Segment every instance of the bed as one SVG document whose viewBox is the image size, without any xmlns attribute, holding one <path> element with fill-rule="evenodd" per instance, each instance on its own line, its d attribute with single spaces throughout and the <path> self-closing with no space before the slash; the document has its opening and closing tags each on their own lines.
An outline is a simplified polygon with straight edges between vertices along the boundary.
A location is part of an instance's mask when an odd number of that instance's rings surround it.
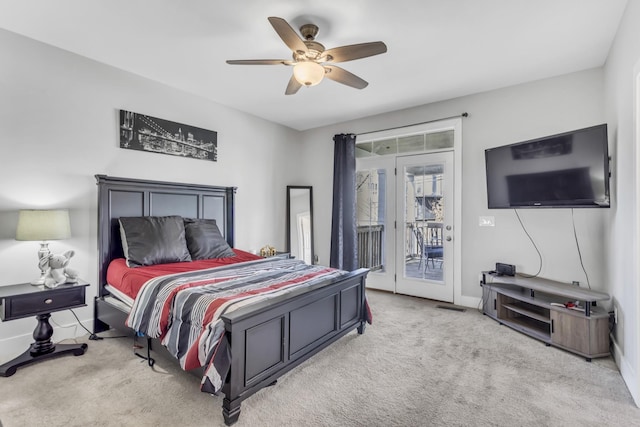
<svg viewBox="0 0 640 427">
<path fill-rule="evenodd" d="M 319 276 L 307 286 L 289 289 L 266 299 L 241 306 L 220 316 L 226 352 L 227 368 L 224 372 L 219 392 L 224 394 L 222 413 L 226 426 L 235 423 L 239 418 L 242 401 L 266 386 L 273 385 L 279 377 L 353 330 L 363 334 L 370 317 L 365 294 L 365 281 L 368 269 L 361 269 L 351 272 L 342 272 L 338 275 Z M 176 216 L 198 220 L 214 220 L 224 239 L 235 251 L 234 242 L 235 223 L 234 216 L 236 188 L 132 179 L 96 175 L 98 192 L 99 289 L 95 302 L 94 332 L 98 333 L 112 328 L 126 333 L 141 334 L 126 325 L 131 311 L 131 304 L 108 283 L 107 276 L 110 265 L 115 265 L 124 258 L 120 229 L 120 218 Z M 308 268 L 285 257 L 264 260 L 237 249 L 241 263 L 227 268 L 237 268 L 258 265 L 261 271 L 279 264 L 295 269 Z M 150 348 L 161 350 L 160 340 L 148 338 Z M 209 270 L 216 274 L 227 266 Z M 213 356 L 217 359 L 221 351 L 217 350 Z M 203 387 L 202 391 L 211 392 L 211 388 Z M 190 264 L 184 261 L 180 266 Z"/>
</svg>

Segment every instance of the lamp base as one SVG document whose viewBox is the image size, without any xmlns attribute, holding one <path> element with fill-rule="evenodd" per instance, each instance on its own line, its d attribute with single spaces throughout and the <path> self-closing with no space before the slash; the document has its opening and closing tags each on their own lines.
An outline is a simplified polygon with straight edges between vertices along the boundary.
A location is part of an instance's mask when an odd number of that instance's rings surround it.
<svg viewBox="0 0 640 427">
<path fill-rule="evenodd" d="M 44 285 L 45 281 L 45 277 L 49 266 L 49 256 L 51 252 L 48 247 L 48 243 L 44 241 L 40 243 L 40 247 L 38 251 L 38 259 L 39 261 L 38 266 L 41 272 L 39 278 L 31 282 L 32 285 L 37 286 Z"/>
<path fill-rule="evenodd" d="M 42 274 L 39 278 L 34 280 L 30 282 L 31 285 L 36 286 L 40 286 L 45 284 L 45 274 Z"/>
</svg>

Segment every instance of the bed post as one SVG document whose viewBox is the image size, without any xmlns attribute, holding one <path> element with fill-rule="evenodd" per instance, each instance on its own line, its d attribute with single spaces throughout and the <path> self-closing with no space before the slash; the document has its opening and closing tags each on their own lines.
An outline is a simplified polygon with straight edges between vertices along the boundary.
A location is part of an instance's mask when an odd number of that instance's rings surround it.
<svg viewBox="0 0 640 427">
<path fill-rule="evenodd" d="M 231 247 L 235 247 L 235 194 L 238 187 L 228 187 L 226 190 L 226 224 L 225 235 L 227 241 Z"/>
<path fill-rule="evenodd" d="M 358 334 L 362 335 L 364 333 L 365 329 L 366 323 L 365 321 L 361 321 L 361 322 L 357 329 Z"/>
<path fill-rule="evenodd" d="M 233 424 L 238 421 L 240 415 L 241 409 L 241 402 L 234 402 L 224 397 L 223 404 L 223 414 L 225 425 L 229 426 Z"/>
<path fill-rule="evenodd" d="M 359 326 L 357 328 L 357 333 L 360 335 L 364 334 L 367 321 L 370 320 L 369 317 L 370 316 L 369 309 L 366 297 L 366 277 L 368 273 L 368 269 L 367 272 L 361 275 L 360 281 L 361 281 L 360 285 L 361 293 L 360 297 L 361 317 Z M 362 268 L 361 271 L 365 271 Z"/>
</svg>

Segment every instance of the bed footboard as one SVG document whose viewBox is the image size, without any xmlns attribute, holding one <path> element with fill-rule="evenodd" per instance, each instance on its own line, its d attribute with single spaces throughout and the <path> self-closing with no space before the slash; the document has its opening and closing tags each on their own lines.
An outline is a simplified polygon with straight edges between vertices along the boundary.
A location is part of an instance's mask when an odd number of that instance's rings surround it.
<svg viewBox="0 0 640 427">
<path fill-rule="evenodd" d="M 245 309 L 241 309 L 222 316 L 231 346 L 231 367 L 224 387 L 223 414 L 227 426 L 238 421 L 242 401 L 264 387 L 273 384 L 279 377 L 354 329 L 363 334 L 366 320 L 365 281 L 368 269 L 359 269 L 329 285 L 295 295 L 288 295 L 280 301 L 272 301 Z"/>
</svg>

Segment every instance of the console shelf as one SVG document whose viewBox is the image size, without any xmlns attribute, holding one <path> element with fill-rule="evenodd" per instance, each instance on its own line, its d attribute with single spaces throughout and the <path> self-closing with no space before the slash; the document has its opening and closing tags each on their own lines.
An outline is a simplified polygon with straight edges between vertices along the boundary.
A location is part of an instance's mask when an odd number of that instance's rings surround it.
<svg viewBox="0 0 640 427">
<path fill-rule="evenodd" d="M 598 307 L 593 307 L 596 301 L 609 300 L 608 294 L 542 278 L 534 278 L 523 276 L 500 276 L 483 271 L 480 284 L 483 288 L 483 313 L 503 324 L 543 342 L 583 356 L 589 361 L 596 357 L 604 357 L 609 355 L 608 313 Z M 577 301 L 582 309 L 578 311 L 556 305 Z"/>
<path fill-rule="evenodd" d="M 530 310 L 527 305 L 521 304 L 517 304 L 503 304 L 503 307 L 514 312 L 522 315 L 528 318 L 531 318 L 544 323 L 550 324 L 550 320 L 549 316 L 542 315 Z"/>
</svg>

